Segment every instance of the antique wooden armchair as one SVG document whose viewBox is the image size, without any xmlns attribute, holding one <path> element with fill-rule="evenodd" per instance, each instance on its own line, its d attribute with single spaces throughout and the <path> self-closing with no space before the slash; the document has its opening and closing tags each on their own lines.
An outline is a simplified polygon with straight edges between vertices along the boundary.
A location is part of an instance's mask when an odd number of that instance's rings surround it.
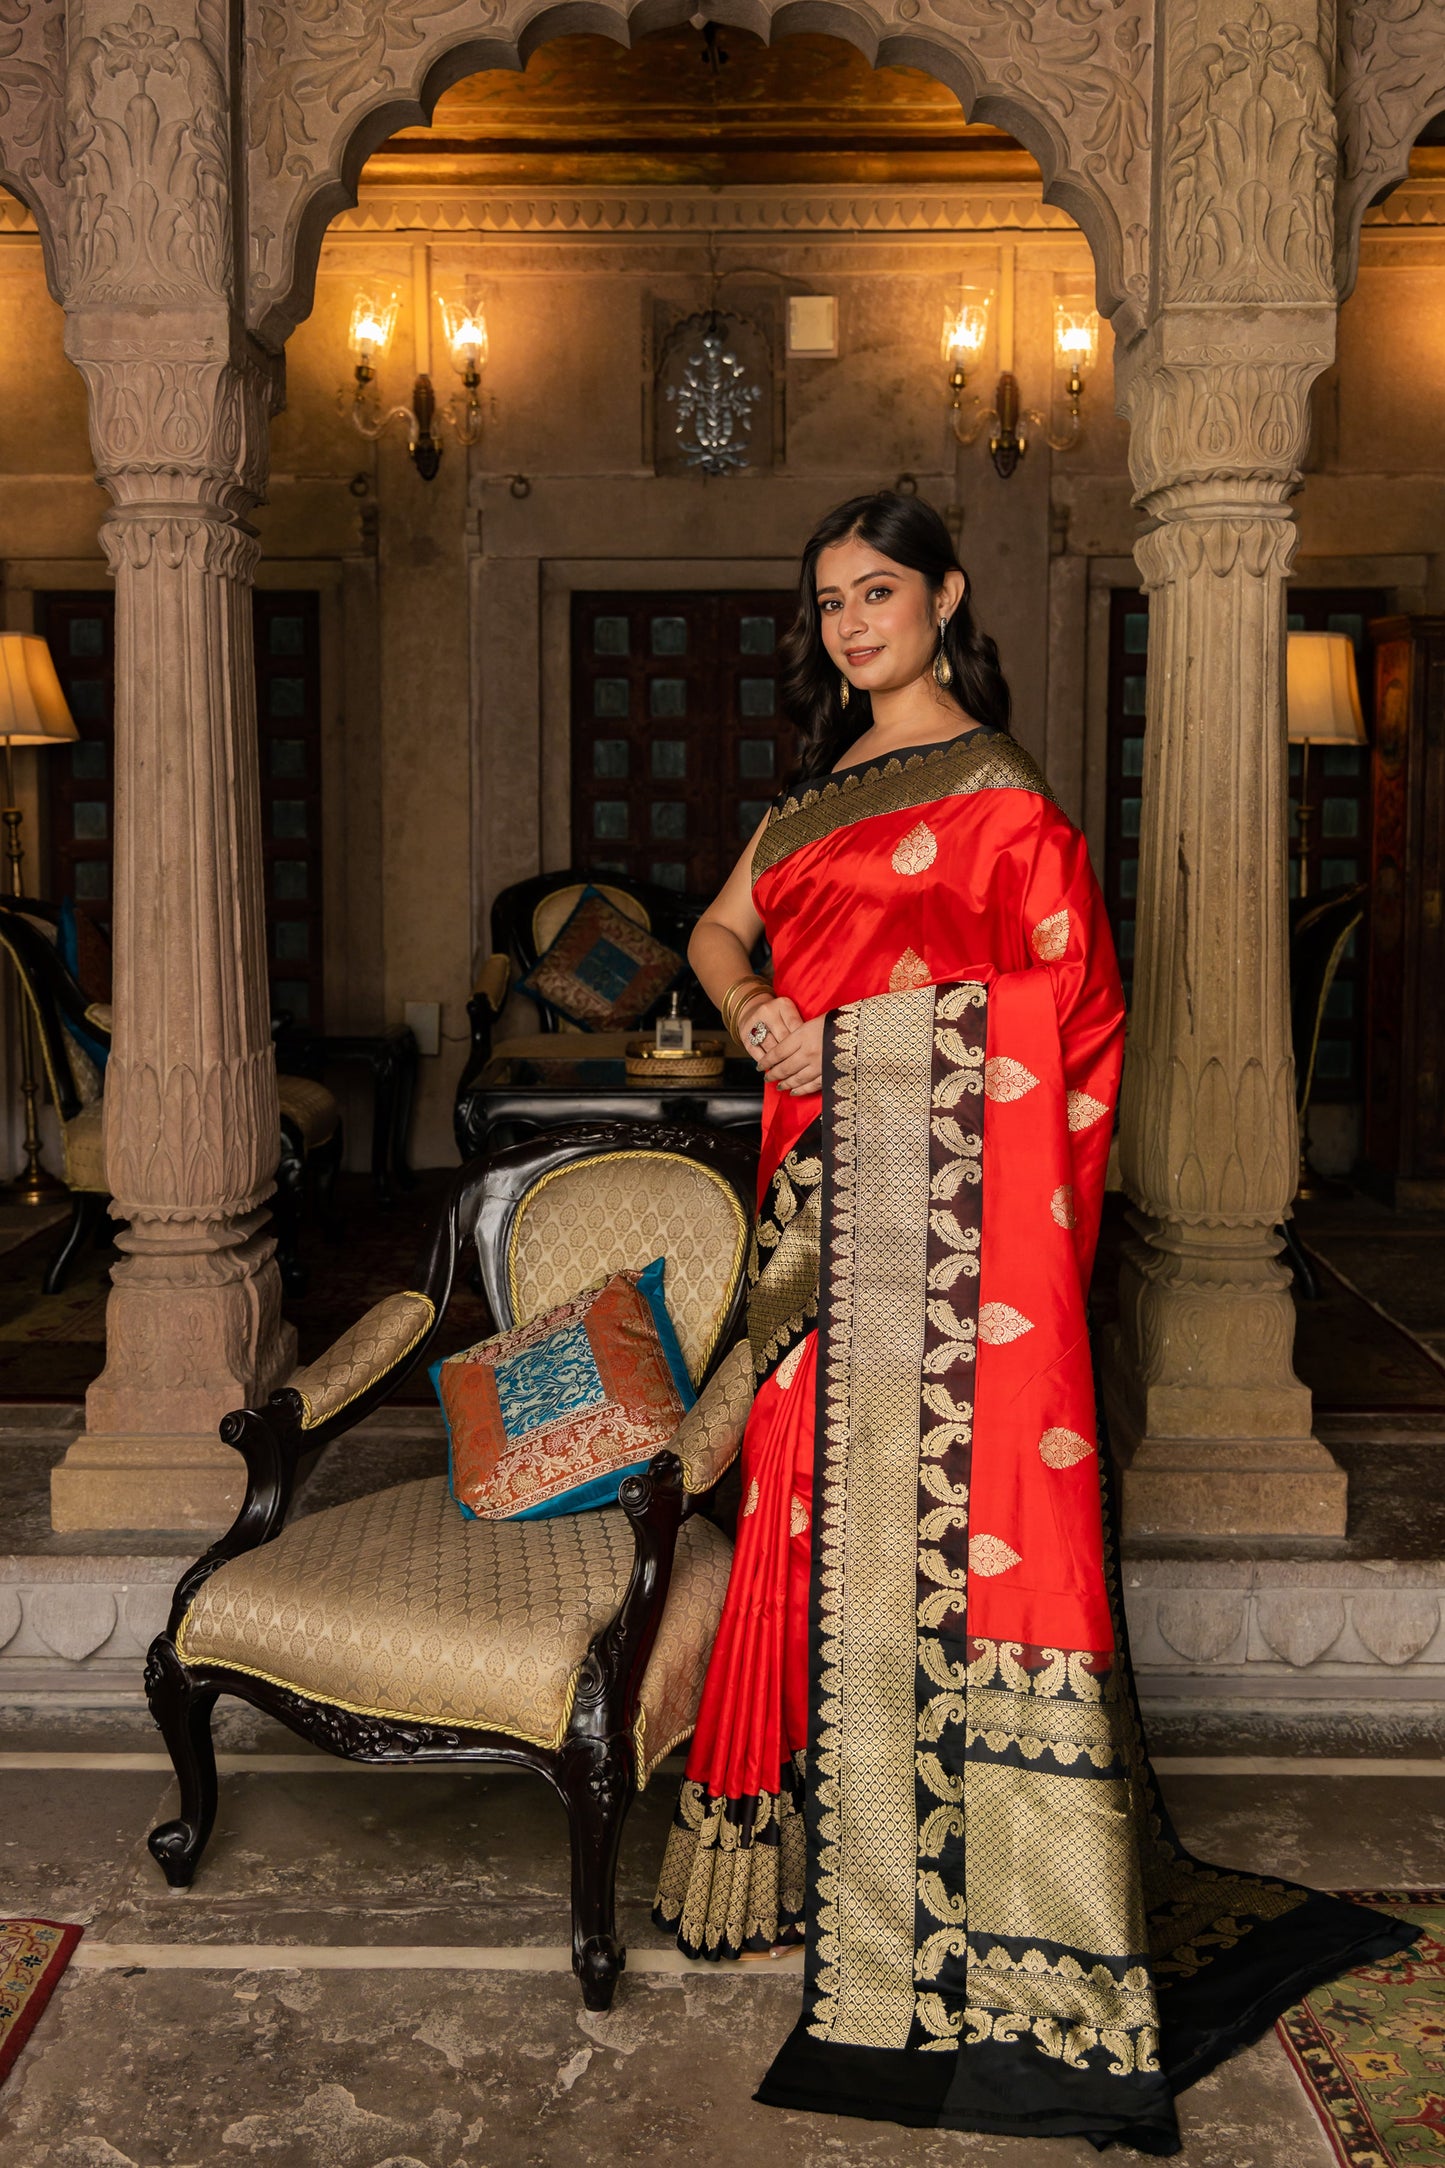
<svg viewBox="0 0 1445 2168">
<path fill-rule="evenodd" d="M 89 1002 L 62 958 L 53 935 L 60 913 L 40 899 L 0 897 L 0 947 L 9 955 L 30 1012 L 44 1075 L 60 1125 L 64 1179 L 71 1196 L 71 1218 L 42 1279 L 45 1294 L 59 1293 L 78 1255 L 101 1227 L 108 1198 L 103 1146 L 103 1059 L 111 1041 L 112 1005 Z M 328 1196 L 340 1158 L 343 1143 L 339 1103 L 329 1089 L 308 1077 L 279 1076 L 280 1130 L 273 1211 L 278 1265 L 288 1293 L 304 1293 L 307 1278 L 296 1254 L 302 1198 L 309 1183 Z"/>
<path fill-rule="evenodd" d="M 412 1289 L 388 1296 L 264 1406 L 227 1416 L 220 1433 L 246 1459 L 248 1492 L 232 1528 L 178 1582 L 168 1625 L 149 1651 L 145 1687 L 180 1783 L 180 1815 L 154 1830 L 149 1846 L 173 1887 L 191 1883 L 218 1806 L 210 1714 L 220 1692 L 239 1695 L 328 1751 L 359 1762 L 515 1763 L 544 1775 L 565 1803 L 571 1841 L 573 1962 L 588 2008 L 608 2008 L 624 1958 L 615 1926 L 615 1865 L 631 1796 L 691 1730 L 730 1565 L 728 1541 L 696 1508 L 737 1453 L 754 1381 L 742 1324 L 754 1159 L 735 1139 L 700 1130 L 612 1123 L 545 1134 L 461 1169 L 435 1221 Z M 441 1473 L 286 1522 L 298 1470 L 384 1402 L 427 1356 L 452 1352 L 444 1320 L 461 1253 L 474 1244 L 492 1313 L 503 1327 L 538 1314 L 612 1272 L 667 1257 L 669 1307 L 700 1396 L 668 1447 L 623 1484 L 618 1507 L 538 1520 L 464 1520 Z"/>
<path fill-rule="evenodd" d="M 494 1045 L 494 1030 L 512 992 L 562 930 L 587 884 L 596 887 L 622 912 L 683 956 L 701 907 L 675 891 L 639 880 L 569 868 L 514 884 L 498 893 L 491 916 L 493 951 L 483 964 L 467 1006 L 471 1034 L 469 1051 L 454 1097 L 454 1124 L 462 1157 L 468 1157 L 471 1125 L 467 1112 L 469 1091 L 494 1055 L 525 1053 L 543 1059 L 550 1050 L 564 1057 L 573 1054 L 579 1028 L 562 1023 L 547 1007 L 522 994 L 536 1011 L 528 1037 L 510 1036 Z M 682 1006 L 697 1024 L 717 1026 L 716 1014 L 688 969 L 676 984 Z M 596 1042 L 595 1051 L 620 1053 L 629 1033 L 583 1035 Z"/>
</svg>

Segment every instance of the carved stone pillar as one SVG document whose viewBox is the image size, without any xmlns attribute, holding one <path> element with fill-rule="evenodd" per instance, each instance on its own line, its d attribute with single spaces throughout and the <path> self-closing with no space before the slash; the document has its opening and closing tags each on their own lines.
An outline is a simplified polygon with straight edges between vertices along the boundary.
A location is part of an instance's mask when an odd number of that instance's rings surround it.
<svg viewBox="0 0 1445 2168">
<path fill-rule="evenodd" d="M 1134 995 L 1121 1110 L 1121 1165 L 1134 1210 L 1121 1284 L 1121 1331 L 1106 1360 L 1106 1393 L 1124 1472 L 1125 1530 L 1169 1536 L 1343 1534 L 1347 1478 L 1311 1433 L 1311 1396 L 1292 1371 L 1294 1309 L 1277 1230 L 1294 1194 L 1297 1145 L 1288 1014 L 1287 903 L 1287 745 L 1283 707 L 1284 589 L 1296 542 L 1289 504 L 1307 431 L 1309 385 L 1332 353 L 1333 316 L 1299 309 L 1253 323 L 1223 312 L 1167 314 L 1128 357 L 1123 376 L 1139 502 L 1154 522 L 1135 550 L 1151 601 Z"/>
<path fill-rule="evenodd" d="M 107 1366 L 88 1392 L 86 1429 L 53 1476 L 52 1511 L 56 1529 L 222 1524 L 239 1497 L 237 1458 L 215 1438 L 220 1416 L 270 1390 L 287 1371 L 295 1337 L 280 1321 L 280 1287 L 266 1213 L 280 1134 L 265 965 L 251 608 L 256 539 L 239 514 L 255 494 L 257 460 L 264 458 L 268 381 L 252 366 L 224 361 L 137 362 L 96 355 L 85 320 L 72 325 L 72 351 L 88 382 L 101 477 L 117 500 L 101 531 L 116 583 L 115 1037 L 105 1088 L 107 1167 L 122 1254 L 107 1307 Z"/>
<path fill-rule="evenodd" d="M 1151 522 L 1135 552 L 1151 599 L 1134 997 L 1121 1110 L 1121 1159 L 1134 1230 L 1121 1277 L 1121 1328 L 1106 1361 L 1105 1389 L 1122 1460 L 1125 1530 L 1173 1536 L 1343 1534 L 1347 1478 L 1311 1433 L 1311 1398 L 1292 1370 L 1294 1313 L 1277 1230 L 1294 1194 L 1297 1145 L 1287 987 L 1287 752 L 1283 692 L 1286 581 L 1296 541 L 1289 499 L 1299 485 L 1311 383 L 1333 356 L 1335 123 L 1329 88 L 1335 12 L 1324 0 L 1194 0 L 1164 9 L 1152 232 L 1152 323 L 1119 358 L 1120 405 L 1130 418 L 1135 500 Z"/>
<path fill-rule="evenodd" d="M 268 420 L 279 374 L 240 331 L 233 261 L 228 46 L 225 11 L 209 0 L 160 0 L 152 10 L 79 0 L 72 10 L 66 79 L 67 349 L 87 383 L 98 477 L 114 499 L 101 534 L 116 583 L 114 1038 L 105 1091 L 107 1169 L 122 1251 L 107 1309 L 107 1365 L 88 1393 L 86 1430 L 52 1477 L 56 1529 L 222 1526 L 240 1497 L 239 1463 L 215 1435 L 222 1414 L 272 1389 L 293 1355 L 265 1211 L 280 1138 L 265 966 L 251 607 L 256 541 L 245 517 L 265 486 Z"/>
</svg>

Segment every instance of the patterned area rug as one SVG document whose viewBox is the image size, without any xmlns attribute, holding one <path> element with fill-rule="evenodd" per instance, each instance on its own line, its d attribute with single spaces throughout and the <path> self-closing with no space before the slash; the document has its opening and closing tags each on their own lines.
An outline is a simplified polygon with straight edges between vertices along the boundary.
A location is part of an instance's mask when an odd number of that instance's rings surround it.
<svg viewBox="0 0 1445 2168">
<path fill-rule="evenodd" d="M 0 2085 L 5 2079 L 47 2003 L 84 1931 L 83 1927 L 36 1919 L 0 1920 Z"/>
<path fill-rule="evenodd" d="M 1416 1946 L 1376 1966 L 1363 1966 L 1311 1993 L 1279 2021 L 1277 2030 L 1343 2168 L 1436 2168 L 1445 2162 L 1445 1894 L 1445 1890 L 1349 1892 L 1357 1901 L 1425 1925 L 1426 1935 Z"/>
</svg>

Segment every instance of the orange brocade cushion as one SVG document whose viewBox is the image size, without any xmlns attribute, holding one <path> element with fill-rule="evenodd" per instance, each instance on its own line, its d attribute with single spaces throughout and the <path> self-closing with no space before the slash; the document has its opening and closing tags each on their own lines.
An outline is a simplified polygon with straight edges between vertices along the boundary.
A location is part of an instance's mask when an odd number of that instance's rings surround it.
<svg viewBox="0 0 1445 2168">
<path fill-rule="evenodd" d="M 660 1258 L 640 1272 L 618 1272 L 603 1284 L 521 1326 L 497 1335 L 433 1366 L 432 1374 L 451 1435 L 451 1493 L 469 1518 L 534 1518 L 614 1503 L 622 1480 L 670 1440 L 695 1396 L 662 1296 L 663 1262 Z"/>
</svg>

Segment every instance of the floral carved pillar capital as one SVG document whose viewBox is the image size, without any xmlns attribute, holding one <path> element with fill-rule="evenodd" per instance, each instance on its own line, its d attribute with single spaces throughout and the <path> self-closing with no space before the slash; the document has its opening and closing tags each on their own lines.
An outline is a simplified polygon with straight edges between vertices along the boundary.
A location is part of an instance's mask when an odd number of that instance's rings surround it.
<svg viewBox="0 0 1445 2168">
<path fill-rule="evenodd" d="M 82 0 L 71 20 L 66 78 L 67 350 L 86 382 L 97 474 L 113 500 L 100 535 L 116 585 L 114 1040 L 104 1088 L 106 1161 L 121 1254 L 108 1303 L 106 1368 L 87 1394 L 86 1430 L 53 1475 L 52 1512 L 57 1529 L 222 1525 L 239 1497 L 238 1462 L 215 1436 L 222 1415 L 269 1392 L 289 1369 L 294 1337 L 283 1323 L 267 1208 L 278 1151 L 279 1121 L 265 963 L 251 608 L 258 541 L 246 518 L 266 486 L 268 421 L 279 390 L 279 367 L 245 337 L 234 282 L 226 9 L 214 0 L 155 0 L 153 7 Z"/>
</svg>

